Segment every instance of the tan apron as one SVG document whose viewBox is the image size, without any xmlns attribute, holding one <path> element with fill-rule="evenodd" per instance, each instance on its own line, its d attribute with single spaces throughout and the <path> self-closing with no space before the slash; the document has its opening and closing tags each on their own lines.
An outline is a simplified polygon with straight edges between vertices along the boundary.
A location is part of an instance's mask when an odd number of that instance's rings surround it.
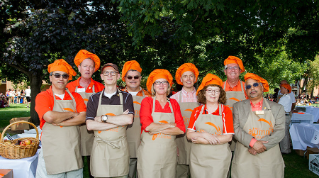
<svg viewBox="0 0 319 178">
<path fill-rule="evenodd" d="M 235 103 L 246 99 L 245 95 L 245 91 L 243 87 L 241 80 L 239 83 L 240 83 L 241 87 L 241 91 L 226 91 L 226 98 L 227 96 L 226 106 L 228 106 L 232 111 L 233 106 Z M 236 141 L 234 137 L 233 136 L 233 141 L 232 139 L 230 147 L 231 151 L 234 151 L 236 146 Z M 225 91 L 226 86 L 226 82 L 227 82 L 226 80 L 223 88 Z"/>
<path fill-rule="evenodd" d="M 94 131 L 94 139 L 92 151 L 91 156 L 91 168 L 90 166 L 92 176 L 97 177 L 114 177 L 127 175 L 129 171 L 129 155 L 128 146 L 126 138 L 126 126 L 121 126 L 103 131 Z M 101 105 L 102 97 L 104 90 L 103 90 L 100 95 L 98 107 L 97 112 L 97 116 L 104 115 L 119 115 L 123 114 L 123 97 L 121 92 L 119 92 L 120 101 L 120 105 Z"/>
<path fill-rule="evenodd" d="M 175 178 L 176 170 L 177 157 L 176 150 L 177 149 L 175 141 L 175 136 L 160 134 L 162 133 L 151 135 L 143 131 L 141 137 L 141 143 L 139 147 L 137 152 L 138 164 L 137 163 L 138 177 L 141 178 Z M 152 117 L 154 123 L 175 123 L 175 119 L 173 109 L 171 104 L 169 101 L 170 110 L 171 108 L 171 113 L 167 113 L 155 112 L 155 98 L 153 98 L 153 102 Z"/>
<path fill-rule="evenodd" d="M 84 156 L 89 156 L 91 154 L 92 148 L 93 143 L 94 135 L 92 131 L 88 131 L 85 122 L 84 124 L 80 126 L 81 145 L 81 155 Z M 75 92 L 79 93 L 82 97 L 83 98 L 86 105 L 87 105 L 88 100 L 91 95 L 95 93 L 95 91 L 94 84 L 92 88 L 93 93 L 79 92 L 77 92 L 78 87 L 76 87 Z"/>
<path fill-rule="evenodd" d="M 83 168 L 83 164 L 82 159 L 80 152 L 80 133 L 79 126 L 69 126 L 65 127 L 59 126 L 55 126 L 45 121 L 42 131 L 43 130 L 41 139 L 43 152 L 43 157 L 45 161 L 46 170 L 48 174 L 56 174 L 66 172 Z M 73 97 L 67 88 L 66 91 L 71 96 L 72 100 L 56 100 L 53 93 L 54 102 L 54 106 L 52 111 L 63 112 L 76 111 L 76 103 Z"/>
<path fill-rule="evenodd" d="M 141 133 L 140 114 L 140 109 L 142 100 L 145 98 L 144 90 L 143 92 L 143 96 L 133 96 L 134 112 L 135 112 L 134 117 L 134 121 L 132 125 L 132 126 L 127 129 L 127 140 L 129 148 L 130 158 L 135 158 L 137 157 L 136 154 L 138 147 L 141 141 Z"/>
<path fill-rule="evenodd" d="M 207 178 L 211 177 L 222 178 L 226 178 L 229 168 L 231 160 L 231 152 L 228 143 L 224 143 L 226 144 L 218 145 L 192 144 L 191 148 L 190 161 L 190 166 L 191 176 L 195 178 Z M 202 114 L 204 110 L 205 106 L 202 107 L 200 114 L 195 122 L 196 132 L 201 132 L 204 130 L 209 133 L 215 135 L 222 135 L 223 131 L 223 126 L 222 109 L 219 103 L 219 115 L 206 114 Z"/>
<path fill-rule="evenodd" d="M 269 178 L 284 178 L 284 162 L 280 151 L 279 144 L 268 150 L 262 153 L 258 154 L 254 156 L 248 152 L 248 148 L 239 142 L 237 142 L 234 158 L 232 162 L 232 167 L 231 172 L 232 178 L 244 178 L 248 177 Z M 251 111 L 247 120 L 243 128 L 243 130 L 253 136 L 258 140 L 262 138 L 267 135 L 271 135 L 273 131 L 273 127 L 276 121 L 271 111 L 271 109 L 267 101 L 265 101 L 266 105 L 264 110 L 264 114 L 256 115 L 255 112 Z"/>
<path fill-rule="evenodd" d="M 191 145 L 191 142 L 187 140 L 186 133 L 182 135 L 176 137 L 176 143 L 178 150 L 178 156 L 177 160 L 178 164 L 184 164 L 189 165 L 189 161 Z M 182 92 L 180 92 L 179 101 L 178 101 L 184 122 L 186 130 L 189 124 L 190 119 L 193 109 L 199 106 L 199 103 L 195 102 L 181 102 L 182 94 Z"/>
</svg>

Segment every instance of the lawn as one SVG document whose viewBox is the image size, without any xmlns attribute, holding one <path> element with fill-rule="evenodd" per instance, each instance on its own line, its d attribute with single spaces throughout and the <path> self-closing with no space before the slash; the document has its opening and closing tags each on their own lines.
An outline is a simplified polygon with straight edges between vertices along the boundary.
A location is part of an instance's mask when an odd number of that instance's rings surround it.
<svg viewBox="0 0 319 178">
<path fill-rule="evenodd" d="M 293 151 L 292 153 L 283 156 L 285 163 L 285 177 L 288 178 L 317 178 L 318 176 L 310 171 L 309 171 L 308 167 L 308 163 L 309 161 L 301 156 L 300 156 Z M 16 117 L 26 117 L 30 116 L 30 110 L 28 107 L 27 109 L 25 104 L 14 104 L 10 106 L 12 107 L 6 108 L 0 108 L 0 117 L 1 115 L 0 124 L 0 129 L 1 133 L 2 131 L 9 123 L 10 119 Z M 85 164 L 84 171 L 84 178 L 89 177 L 88 174 L 87 166 Z M 11 132 L 12 135 L 15 132 Z"/>
</svg>

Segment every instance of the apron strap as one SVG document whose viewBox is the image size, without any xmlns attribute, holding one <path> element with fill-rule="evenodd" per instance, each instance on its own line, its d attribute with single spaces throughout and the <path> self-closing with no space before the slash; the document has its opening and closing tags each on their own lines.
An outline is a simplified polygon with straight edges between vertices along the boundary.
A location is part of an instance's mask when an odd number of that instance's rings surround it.
<svg viewBox="0 0 319 178">
<path fill-rule="evenodd" d="M 120 105 L 123 105 L 123 97 L 122 93 L 118 90 L 119 95 L 120 99 Z"/>
<path fill-rule="evenodd" d="M 141 88 L 143 96 L 142 94 L 142 96 L 145 97 L 145 94 L 143 89 Z"/>
<path fill-rule="evenodd" d="M 218 105 L 219 109 L 218 107 L 219 111 L 219 115 L 222 116 L 223 107 L 224 106 L 220 104 Z"/>
<path fill-rule="evenodd" d="M 225 91 L 226 85 L 227 79 L 224 84 L 223 90 L 224 89 Z"/>
<path fill-rule="evenodd" d="M 92 91 L 93 95 L 95 92 L 95 85 L 93 84 Z"/>
<path fill-rule="evenodd" d="M 98 106 L 101 106 L 102 96 L 104 93 L 104 88 L 101 92 L 99 99 L 99 101 Z"/>
<path fill-rule="evenodd" d="M 180 92 L 179 99 L 178 103 L 181 103 L 182 91 L 182 89 Z"/>
<path fill-rule="evenodd" d="M 241 91 L 245 92 L 244 91 L 243 86 L 241 81 L 239 81 L 241 86 Z"/>
</svg>

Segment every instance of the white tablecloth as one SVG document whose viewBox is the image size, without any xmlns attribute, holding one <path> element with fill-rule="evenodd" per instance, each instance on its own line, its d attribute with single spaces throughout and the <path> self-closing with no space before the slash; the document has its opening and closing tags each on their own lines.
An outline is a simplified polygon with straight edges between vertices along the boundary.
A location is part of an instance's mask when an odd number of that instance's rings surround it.
<svg viewBox="0 0 319 178">
<path fill-rule="evenodd" d="M 301 114 L 297 113 L 293 113 L 291 119 L 291 124 L 296 123 L 307 123 L 312 124 L 314 120 L 314 118 L 312 114 L 307 113 Z"/>
<path fill-rule="evenodd" d="M 34 178 L 36 173 L 36 170 L 38 162 L 38 158 L 39 150 L 41 149 L 38 149 L 37 153 L 32 157 L 20 159 L 7 159 L 0 156 L 0 169 L 13 169 L 13 174 L 14 178 Z"/>
<path fill-rule="evenodd" d="M 310 113 L 311 114 L 314 116 L 314 122 L 317 122 L 319 119 L 319 108 L 313 107 L 313 108 Z"/>
<path fill-rule="evenodd" d="M 314 147 L 319 148 L 319 124 L 298 123 L 297 123 L 293 124 L 292 124 L 290 128 L 290 133 L 293 145 L 293 149 L 306 150 L 307 146 L 314 148 Z"/>
</svg>

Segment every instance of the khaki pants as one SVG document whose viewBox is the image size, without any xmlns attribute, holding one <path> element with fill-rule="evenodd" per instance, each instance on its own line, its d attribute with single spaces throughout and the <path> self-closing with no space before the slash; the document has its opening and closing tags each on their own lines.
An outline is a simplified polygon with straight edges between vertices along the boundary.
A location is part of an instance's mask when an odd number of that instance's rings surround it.
<svg viewBox="0 0 319 178">
<path fill-rule="evenodd" d="M 190 172 L 189 165 L 179 164 L 177 164 L 176 171 L 176 178 L 188 178 L 190 174 Z"/>
<path fill-rule="evenodd" d="M 289 124 L 290 126 L 291 119 L 290 115 L 285 115 L 285 135 L 281 142 L 280 143 L 280 149 L 282 153 L 287 153 L 285 154 L 291 153 L 290 137 L 289 128 Z"/>
<path fill-rule="evenodd" d="M 36 177 L 39 178 L 83 178 L 83 168 L 77 170 L 71 171 L 66 172 L 57 174 L 49 175 L 48 175 L 46 170 L 45 163 L 43 156 L 43 151 L 41 150 L 38 157 L 38 164 L 36 172 Z"/>
<path fill-rule="evenodd" d="M 138 176 L 137 171 L 137 158 L 130 158 L 129 172 L 128 177 L 129 178 L 136 178 L 138 177 L 137 174 Z"/>
</svg>

